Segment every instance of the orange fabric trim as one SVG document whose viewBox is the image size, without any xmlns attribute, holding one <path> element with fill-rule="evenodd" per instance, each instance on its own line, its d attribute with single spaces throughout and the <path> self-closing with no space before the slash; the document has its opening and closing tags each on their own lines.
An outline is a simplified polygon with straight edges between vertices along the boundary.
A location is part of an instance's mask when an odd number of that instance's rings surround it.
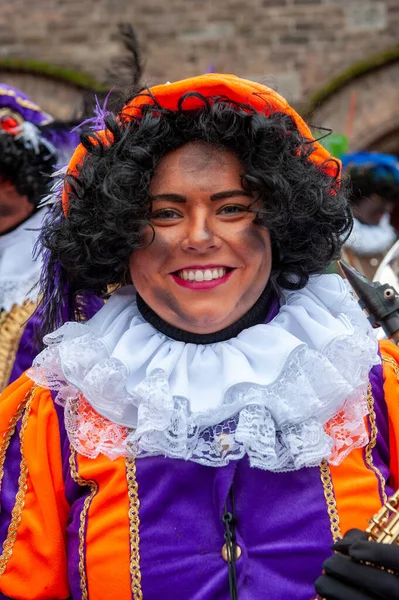
<svg viewBox="0 0 399 600">
<path fill-rule="evenodd" d="M 5 572 L 0 579 L 0 589 L 5 595 L 23 600 L 63 600 L 69 596 L 65 542 L 68 507 L 64 494 L 64 488 L 58 418 L 56 414 L 50 392 L 41 388 L 37 388 L 31 400 L 29 417 L 26 426 L 22 451 L 27 465 L 27 488 L 12 555 L 8 562 Z M 0 436 L 6 430 L 10 419 L 18 406 L 34 384 L 26 376 L 22 376 L 2 394 L 0 405 Z M 20 473 L 14 473 L 16 478 Z"/>
<path fill-rule="evenodd" d="M 98 490 L 92 500 L 88 511 L 85 550 L 86 554 L 86 573 L 89 598 L 130 598 L 132 594 L 130 578 L 129 500 L 126 473 L 125 459 L 121 457 L 113 461 L 100 454 L 94 461 L 79 454 L 77 458 L 78 473 L 81 478 L 93 480 L 98 484 Z"/>
<path fill-rule="evenodd" d="M 383 361 L 384 389 L 385 400 L 388 407 L 389 427 L 390 463 L 390 469 L 392 476 L 392 484 L 395 490 L 399 488 L 399 468 L 398 464 L 399 450 L 399 347 L 387 339 L 380 342 L 380 348 Z"/>
<path fill-rule="evenodd" d="M 0 575 L 3 575 L 6 570 L 12 554 L 20 523 L 23 509 L 25 505 L 25 500 L 27 489 L 27 482 L 28 472 L 26 458 L 23 451 L 24 445 L 24 436 L 30 412 L 30 407 L 34 394 L 35 388 L 33 387 L 21 403 L 15 415 L 10 422 L 6 432 L 3 436 L 4 443 L 1 448 L 1 478 L 3 478 L 5 461 L 9 445 L 12 439 L 19 442 L 19 452 L 21 457 L 19 467 L 18 487 L 11 512 L 10 519 L 7 529 L 6 537 L 3 543 L 2 552 L 0 558 Z M 21 421 L 19 435 L 18 433 L 19 441 L 15 434 L 18 421 Z M 14 472 L 17 473 L 16 467 Z"/>
<path fill-rule="evenodd" d="M 370 518 L 381 506 L 378 480 L 374 472 L 367 468 L 364 461 L 364 449 L 356 449 L 338 466 L 330 466 L 333 487 L 339 518 L 341 532 L 342 536 L 350 529 L 357 528 L 364 530 L 367 526 Z M 353 497 L 359 495 L 358 502 L 354 503 Z"/>
<path fill-rule="evenodd" d="M 190 91 L 195 91 L 207 97 L 226 96 L 232 101 L 250 105 L 256 110 L 267 115 L 275 111 L 280 111 L 284 112 L 292 117 L 302 135 L 307 139 L 313 141 L 314 137 L 306 123 L 281 95 L 270 88 L 259 83 L 243 79 L 234 75 L 213 73 L 190 78 L 169 84 L 158 85 L 150 89 L 151 95 L 145 91 L 134 98 L 123 110 L 121 114 L 121 118 L 133 118 L 141 115 L 140 108 L 146 104 L 154 104 L 153 97 L 163 107 L 170 110 L 176 110 L 181 96 Z M 341 164 L 339 160 L 328 165 L 324 164 L 333 158 L 329 152 L 318 142 L 314 142 L 314 150 L 309 159 L 319 166 L 323 165 L 323 169 L 333 176 L 339 176 Z M 71 158 L 68 168 L 68 173 L 77 175 L 79 166 L 82 162 L 86 154 L 85 148 L 80 144 Z M 186 110 L 194 109 L 202 105 L 201 101 L 195 98 L 191 98 L 183 104 Z M 63 191 L 62 200 L 65 215 L 68 211 L 68 187 L 66 186 Z M 106 134 L 104 131 L 97 133 L 102 141 L 106 141 Z M 108 139 L 113 139 L 108 131 Z"/>
<path fill-rule="evenodd" d="M 354 450 L 339 466 L 330 466 L 333 490 L 335 497 L 342 537 L 351 528 L 366 529 L 370 517 L 381 507 L 380 490 L 380 474 L 375 468 L 372 461 L 372 451 L 375 446 L 377 432 L 375 420 L 374 402 L 370 383 L 368 394 L 369 415 L 366 420 L 369 436 L 369 442 L 365 447 Z M 359 496 L 358 502 L 353 502 L 357 495 Z"/>
</svg>

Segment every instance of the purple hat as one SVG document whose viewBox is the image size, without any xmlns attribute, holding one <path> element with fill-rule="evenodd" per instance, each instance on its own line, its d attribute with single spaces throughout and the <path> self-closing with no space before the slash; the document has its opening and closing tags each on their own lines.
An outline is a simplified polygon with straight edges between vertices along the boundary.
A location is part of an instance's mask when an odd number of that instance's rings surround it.
<svg viewBox="0 0 399 600">
<path fill-rule="evenodd" d="M 7 108 L 20 114 L 24 120 L 35 125 L 44 125 L 49 123 L 53 120 L 51 116 L 43 111 L 28 97 L 19 90 L 3 83 L 0 83 L 0 108 Z"/>
</svg>

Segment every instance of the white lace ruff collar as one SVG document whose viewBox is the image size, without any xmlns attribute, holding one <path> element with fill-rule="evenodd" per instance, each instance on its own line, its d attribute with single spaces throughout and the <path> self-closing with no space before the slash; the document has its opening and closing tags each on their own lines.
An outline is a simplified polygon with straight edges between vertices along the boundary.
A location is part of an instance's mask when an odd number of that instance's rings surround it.
<svg viewBox="0 0 399 600">
<path fill-rule="evenodd" d="M 0 307 L 9 312 L 14 304 L 22 305 L 25 300 L 36 301 L 38 292 L 34 287 L 39 279 L 42 263 L 40 259 L 34 261 L 32 255 L 33 249 L 39 235 L 43 219 L 46 211 L 42 209 L 34 214 L 14 230 L 7 234 L 0 236 Z"/>
<path fill-rule="evenodd" d="M 208 345 L 187 344 L 168 338 L 143 319 L 136 306 L 133 288 L 129 286 L 115 293 L 104 307 L 86 324 L 67 323 L 44 339 L 48 346 L 36 359 L 28 374 L 35 382 L 57 392 L 56 401 L 65 407 L 66 425 L 70 441 L 77 451 L 92 458 L 102 453 L 113 459 L 120 455 L 142 456 L 159 455 L 188 460 L 211 466 L 222 466 L 247 454 L 252 466 L 272 471 L 286 471 L 319 464 L 323 458 L 337 465 L 356 447 L 362 447 L 368 439 L 365 423 L 368 376 L 371 367 L 379 362 L 376 340 L 366 319 L 346 285 L 338 275 L 325 275 L 312 279 L 306 288 L 298 292 L 284 292 L 284 301 L 277 316 L 269 324 L 252 326 L 231 340 Z"/>
</svg>

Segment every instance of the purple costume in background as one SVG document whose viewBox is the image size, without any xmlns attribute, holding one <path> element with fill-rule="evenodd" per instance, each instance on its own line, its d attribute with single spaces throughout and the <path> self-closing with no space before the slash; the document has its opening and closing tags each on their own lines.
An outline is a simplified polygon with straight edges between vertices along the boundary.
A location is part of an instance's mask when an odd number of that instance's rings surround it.
<svg viewBox="0 0 399 600">
<path fill-rule="evenodd" d="M 50 175 L 50 164 L 54 165 L 67 161 L 78 140 L 78 134 L 69 132 L 65 126 L 43 111 L 22 92 L 8 85 L 0 83 L 0 140 L 1 144 L 0 175 L 14 184 L 20 196 L 26 196 L 36 209 L 25 221 L 0 236 L 0 391 L 20 376 L 31 364 L 37 352 L 35 340 L 35 332 L 39 319 L 37 315 L 31 317 L 36 308 L 37 296 L 36 286 L 41 272 L 41 259 L 34 261 L 32 255 L 47 208 L 37 208 L 41 198 L 31 190 L 45 190 L 44 173 Z M 30 166 L 30 156 L 38 157 L 34 167 Z M 41 164 L 39 156 L 44 156 Z"/>
<path fill-rule="evenodd" d="M 41 321 L 40 310 L 31 316 L 26 323 L 22 325 L 23 332 L 18 345 L 8 384 L 16 380 L 31 366 L 34 359 L 38 352 L 36 341 L 36 333 Z M 103 305 L 103 300 L 93 295 L 89 295 L 85 300 L 85 311 L 84 318 L 90 319 Z"/>
<path fill-rule="evenodd" d="M 40 321 L 37 315 L 33 315 L 28 321 L 25 326 L 19 343 L 9 379 L 9 383 L 11 383 L 21 376 L 23 372 L 27 370 L 31 365 L 37 353 L 37 348 L 35 342 L 35 330 Z"/>
</svg>

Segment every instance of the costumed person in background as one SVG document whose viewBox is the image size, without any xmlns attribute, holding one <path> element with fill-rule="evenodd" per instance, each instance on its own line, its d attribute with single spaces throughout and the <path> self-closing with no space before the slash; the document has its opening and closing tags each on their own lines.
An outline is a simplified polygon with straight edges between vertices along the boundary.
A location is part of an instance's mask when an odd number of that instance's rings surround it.
<svg viewBox="0 0 399 600">
<path fill-rule="evenodd" d="M 77 120 L 65 121 L 55 120 L 20 91 L 5 84 L 0 84 L 0 339 L 0 392 L 30 366 L 37 351 L 35 331 L 41 318 L 39 312 L 32 316 L 36 308 L 38 291 L 37 284 L 42 266 L 41 260 L 34 260 L 33 253 L 44 216 L 49 206 L 39 206 L 40 201 L 49 194 L 54 166 L 65 166 L 78 142 L 80 133 L 87 126 L 85 121 L 77 126 Z M 111 106 L 117 107 L 122 101 L 122 85 L 137 90 L 143 73 L 141 52 L 136 35 L 130 24 L 122 23 L 117 27 L 126 54 L 113 59 L 112 74 L 108 71 L 108 79 L 113 81 L 116 87 L 107 94 L 87 92 L 84 98 L 83 118 L 90 105 L 92 111 L 95 105 L 100 112 L 99 102 L 107 97 Z M 92 316 L 104 302 L 98 298 L 93 297 L 88 305 L 78 305 L 77 317 L 84 320 L 87 315 Z M 69 295 L 67 286 L 62 292 L 67 299 Z"/>
<path fill-rule="evenodd" d="M 361 531 L 399 480 L 397 350 L 385 341 L 382 366 L 376 339 L 344 280 L 337 275 L 319 275 L 338 254 L 352 221 L 345 190 L 340 188 L 340 164 L 312 136 L 306 124 L 281 96 L 265 86 L 229 75 L 209 74 L 144 90 L 130 99 L 119 115 L 106 114 L 103 131 L 83 136 L 68 168 L 61 199 L 55 202 L 42 234 L 48 272 L 42 286 L 44 348 L 31 369 L 3 393 L 0 403 L 1 450 L 0 589 L 5 597 L 22 599 L 112 599 L 251 600 L 308 599 L 317 592 L 329 600 L 392 599 L 399 591 L 399 577 L 365 564 L 371 542 L 365 542 L 353 559 L 347 531 L 355 527 Z M 107 304 L 87 323 L 64 322 L 63 289 L 67 281 L 72 294 L 101 294 L 114 287 Z M 399 562 L 385 545 L 373 543 L 374 561 L 399 572 Z M 331 543 L 339 544 L 351 556 L 332 555 Z"/>
<path fill-rule="evenodd" d="M 391 213 L 399 204 L 399 161 L 396 156 L 372 152 L 361 152 L 345 155 L 342 159 L 344 168 L 351 184 L 352 191 L 351 200 L 354 219 L 353 231 L 344 246 L 344 256 L 348 262 L 367 277 L 372 278 L 385 254 L 397 239 L 397 233 L 391 224 Z"/>
<path fill-rule="evenodd" d="M 0 391 L 30 366 L 37 351 L 34 340 L 35 319 L 28 320 L 36 308 L 37 296 L 37 285 L 42 264 L 40 260 L 34 260 L 32 255 L 47 208 L 40 208 L 39 202 L 49 191 L 54 165 L 67 162 L 78 140 L 78 134 L 70 134 L 70 124 L 54 120 L 19 90 L 0 82 L 0 311 Z"/>
</svg>

